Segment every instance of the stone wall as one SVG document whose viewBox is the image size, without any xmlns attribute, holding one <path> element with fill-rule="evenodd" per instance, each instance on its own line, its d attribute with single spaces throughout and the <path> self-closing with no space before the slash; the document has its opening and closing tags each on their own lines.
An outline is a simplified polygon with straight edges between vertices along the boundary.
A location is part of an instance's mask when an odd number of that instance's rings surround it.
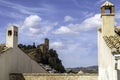
<svg viewBox="0 0 120 80">
<path fill-rule="evenodd" d="M 66 74 L 49 74 L 45 73 L 47 74 L 43 73 L 28 73 L 18 74 L 20 73 L 14 74 L 16 73 L 11 73 L 10 76 L 10 80 L 98 80 L 98 75 L 94 74 L 82 74 L 84 75 L 80 74 L 68 74 L 70 75 Z"/>
</svg>

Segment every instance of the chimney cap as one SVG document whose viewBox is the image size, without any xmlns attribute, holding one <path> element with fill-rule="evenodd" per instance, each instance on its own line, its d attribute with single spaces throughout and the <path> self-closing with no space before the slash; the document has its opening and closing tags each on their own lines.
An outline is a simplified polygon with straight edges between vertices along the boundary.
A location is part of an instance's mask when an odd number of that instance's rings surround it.
<svg viewBox="0 0 120 80">
<path fill-rule="evenodd" d="M 114 4 L 110 3 L 112 2 L 107 1 L 100 6 L 102 7 L 107 7 L 114 6 Z"/>
</svg>

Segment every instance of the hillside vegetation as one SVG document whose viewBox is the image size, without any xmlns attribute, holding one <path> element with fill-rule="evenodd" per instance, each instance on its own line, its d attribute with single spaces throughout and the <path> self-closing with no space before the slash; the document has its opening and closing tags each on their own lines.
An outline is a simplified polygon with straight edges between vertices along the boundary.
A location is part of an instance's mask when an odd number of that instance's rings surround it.
<svg viewBox="0 0 120 80">
<path fill-rule="evenodd" d="M 61 61 L 58 57 L 58 55 L 56 51 L 57 50 L 51 49 L 49 49 L 46 53 L 42 53 L 41 49 L 40 48 L 35 46 L 34 44 L 32 45 L 27 45 L 19 44 L 18 47 L 22 50 L 33 59 L 37 62 L 40 63 L 45 64 L 43 65 L 48 65 L 52 68 L 56 70 L 57 72 L 61 73 L 65 72 L 65 70 L 64 66 L 63 66 Z"/>
<path fill-rule="evenodd" d="M 98 74 L 98 66 L 89 66 L 87 67 L 81 67 L 71 68 L 67 68 L 66 70 L 69 74 L 70 72 L 73 73 L 79 73 L 77 72 L 82 71 L 84 73 L 91 73 Z"/>
</svg>

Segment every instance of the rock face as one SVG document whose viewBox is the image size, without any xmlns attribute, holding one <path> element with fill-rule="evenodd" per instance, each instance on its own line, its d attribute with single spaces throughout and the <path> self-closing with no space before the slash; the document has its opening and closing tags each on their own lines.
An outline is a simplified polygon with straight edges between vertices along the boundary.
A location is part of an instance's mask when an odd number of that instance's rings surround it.
<svg viewBox="0 0 120 80">
<path fill-rule="evenodd" d="M 78 75 L 74 75 L 72 74 L 66 75 L 68 74 L 50 74 L 36 73 L 31 74 L 29 73 L 25 73 L 23 74 L 10 74 L 10 80 L 98 80 L 98 76 L 94 74 Z"/>
<path fill-rule="evenodd" d="M 51 68 L 55 69 L 58 73 L 62 73 L 65 72 L 65 69 L 63 65 L 62 66 L 62 61 L 60 60 L 56 51 L 57 50 L 51 49 L 50 49 L 46 52 L 44 53 L 42 52 L 40 47 L 38 45 L 38 47 L 31 45 L 27 45 L 19 44 L 18 47 L 24 52 L 28 55 L 34 60 L 39 63 L 41 63 L 45 65 L 49 65 Z"/>
</svg>

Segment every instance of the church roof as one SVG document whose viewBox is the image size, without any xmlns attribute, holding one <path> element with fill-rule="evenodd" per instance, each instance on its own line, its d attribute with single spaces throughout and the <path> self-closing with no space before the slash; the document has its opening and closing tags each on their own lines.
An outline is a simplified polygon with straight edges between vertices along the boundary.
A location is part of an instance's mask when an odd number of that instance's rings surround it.
<svg viewBox="0 0 120 80">
<path fill-rule="evenodd" d="M 4 44 L 0 44 L 0 54 L 1 54 L 9 49 L 10 48 L 7 48 Z"/>
<path fill-rule="evenodd" d="M 109 36 L 103 36 L 104 39 L 107 45 L 110 49 L 114 49 L 114 47 L 117 51 L 118 52 L 120 53 L 120 27 L 115 27 L 115 34 L 116 35 L 112 36 L 107 37 Z"/>
<path fill-rule="evenodd" d="M 101 7 L 108 6 L 114 6 L 114 4 L 110 3 L 112 2 L 107 1 L 101 5 Z"/>
</svg>

